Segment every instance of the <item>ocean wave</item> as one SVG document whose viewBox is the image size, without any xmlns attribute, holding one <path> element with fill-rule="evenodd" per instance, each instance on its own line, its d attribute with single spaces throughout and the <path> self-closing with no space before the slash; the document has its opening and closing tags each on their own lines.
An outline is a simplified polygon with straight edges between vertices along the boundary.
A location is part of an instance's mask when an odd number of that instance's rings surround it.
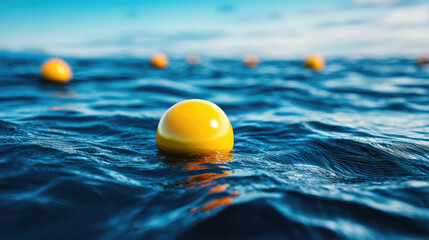
<svg viewBox="0 0 429 240">
<path fill-rule="evenodd" d="M 264 61 L 257 69 L 246 69 L 241 62 L 233 60 L 209 59 L 200 67 L 188 67 L 179 59 L 173 59 L 169 68 L 163 71 L 152 69 L 145 59 L 131 58 L 69 59 L 76 77 L 66 87 L 42 83 L 38 75 L 38 64 L 44 59 L 40 56 L 26 57 L 9 55 L 0 57 L 0 219 L 0 238 L 5 239 L 77 239 L 97 238 L 106 239 L 198 239 L 204 238 L 243 239 L 423 239 L 429 236 L 429 146 L 428 85 L 429 71 L 415 67 L 411 59 L 331 59 L 325 72 L 317 73 L 302 69 L 300 61 Z M 170 156 L 157 149 L 155 139 L 158 122 L 164 111 L 177 102 L 188 98 L 201 98 L 213 101 L 225 111 L 231 120 L 235 135 L 234 153 L 214 159 Z"/>
</svg>

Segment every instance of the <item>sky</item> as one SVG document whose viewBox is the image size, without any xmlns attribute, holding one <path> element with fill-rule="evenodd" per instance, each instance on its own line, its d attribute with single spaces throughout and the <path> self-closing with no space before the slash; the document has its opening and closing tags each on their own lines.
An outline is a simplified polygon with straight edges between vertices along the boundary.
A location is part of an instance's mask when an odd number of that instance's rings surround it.
<svg viewBox="0 0 429 240">
<path fill-rule="evenodd" d="M 160 0 L 154 1 L 138 0 L 107 0 L 101 1 L 81 0 L 69 1 L 47 0 L 1 0 L 0 5 L 0 50 L 22 52 L 38 52 L 62 56 L 114 56 L 123 55 L 146 56 L 156 51 L 162 51 L 174 56 L 181 56 L 190 52 L 194 52 L 217 57 L 232 57 L 241 56 L 246 53 L 254 53 L 267 58 L 293 58 L 316 52 L 329 56 L 385 56 L 389 55 L 412 56 L 429 53 L 429 0 L 330 0 L 318 1 L 302 0 L 298 1 L 278 0 L 237 0 L 233 1 L 221 0 L 200 1 L 190 0 Z"/>
</svg>

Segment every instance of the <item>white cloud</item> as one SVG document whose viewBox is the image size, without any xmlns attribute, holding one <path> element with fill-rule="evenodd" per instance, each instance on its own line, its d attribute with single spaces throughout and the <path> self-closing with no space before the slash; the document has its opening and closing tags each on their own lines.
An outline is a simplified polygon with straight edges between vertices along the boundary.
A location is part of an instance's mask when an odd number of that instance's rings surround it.
<svg viewBox="0 0 429 240">
<path fill-rule="evenodd" d="M 141 56 L 148 56 L 156 50 L 162 50 L 173 56 L 181 57 L 190 52 L 198 52 L 204 55 L 218 57 L 240 57 L 244 54 L 250 52 L 257 54 L 263 58 L 298 58 L 312 52 L 318 52 L 327 56 L 346 56 L 351 57 L 396 55 L 413 56 L 428 52 L 429 26 L 429 5 L 412 6 L 399 6 L 384 8 L 353 8 L 346 11 L 326 12 L 317 14 L 309 13 L 299 13 L 287 15 L 275 21 L 256 21 L 249 24 L 236 23 L 228 19 L 219 22 L 203 31 L 199 29 L 179 29 L 174 32 L 166 32 L 162 28 L 159 32 L 139 29 L 135 34 L 121 34 L 99 35 L 96 39 L 102 40 L 89 45 L 87 39 L 74 39 L 68 42 L 54 37 L 48 38 L 32 39 L 38 47 L 56 55 L 94 56 L 123 54 Z M 22 37 L 21 41 L 5 42 L 8 49 L 23 49 L 29 45 Z M 199 34 L 189 34 L 190 30 Z M 385 2 L 388 0 L 378 0 L 378 2 Z M 0 38 L 0 47 L 3 42 Z"/>
<path fill-rule="evenodd" d="M 387 5 L 392 5 L 401 2 L 405 1 L 403 0 L 354 0 L 354 4 L 357 5 L 362 6 L 366 6 Z"/>
<path fill-rule="evenodd" d="M 393 10 L 387 14 L 384 20 L 385 23 L 389 25 L 407 25 L 422 24 L 429 23 L 429 7 L 425 6 L 417 6 L 413 7 L 401 8 Z"/>
</svg>

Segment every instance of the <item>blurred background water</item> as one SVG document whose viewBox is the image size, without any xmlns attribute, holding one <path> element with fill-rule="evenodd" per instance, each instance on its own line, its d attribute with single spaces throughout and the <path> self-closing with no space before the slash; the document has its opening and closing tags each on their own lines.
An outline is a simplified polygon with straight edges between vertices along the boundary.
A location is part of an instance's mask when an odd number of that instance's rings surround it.
<svg viewBox="0 0 429 240">
<path fill-rule="evenodd" d="M 205 58 L 202 66 L 188 67 L 182 59 L 173 59 L 170 67 L 164 71 L 152 69 L 145 58 L 67 58 L 74 71 L 74 78 L 68 85 L 52 85 L 41 81 L 37 68 L 46 57 L 37 55 L 2 54 L 0 61 L 0 238 L 5 239 L 196 239 L 209 238 L 242 239 L 306 239 L 311 238 L 334 239 L 423 239 L 429 237 L 429 68 L 418 68 L 413 59 L 397 58 L 375 59 L 328 59 L 328 68 L 321 74 L 302 69 L 301 60 L 263 61 L 257 69 L 246 69 L 240 61 L 223 59 Z M 155 141 L 156 127 L 163 112 L 178 101 L 191 98 L 203 98 L 218 104 L 230 118 L 235 134 L 234 154 L 220 159 L 200 159 L 168 156 L 158 150 Z"/>
</svg>

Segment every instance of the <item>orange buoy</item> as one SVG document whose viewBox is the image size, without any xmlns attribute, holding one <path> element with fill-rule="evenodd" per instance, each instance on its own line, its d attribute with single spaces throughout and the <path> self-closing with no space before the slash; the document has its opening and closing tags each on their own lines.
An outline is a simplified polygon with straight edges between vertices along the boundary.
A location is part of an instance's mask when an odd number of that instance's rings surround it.
<svg viewBox="0 0 429 240">
<path fill-rule="evenodd" d="M 254 68 L 258 66 L 260 61 L 259 62 L 259 58 L 256 55 L 252 54 L 246 54 L 243 59 L 244 65 L 249 68 Z"/>
<path fill-rule="evenodd" d="M 202 60 L 201 61 L 201 56 L 199 54 L 195 53 L 192 53 L 187 56 L 187 61 L 188 65 L 192 66 L 196 66 L 200 65 Z"/>
<path fill-rule="evenodd" d="M 312 55 L 307 56 L 305 60 L 304 61 L 304 66 L 309 69 L 311 69 L 315 71 L 320 72 L 325 68 L 325 60 L 323 56 L 319 54 L 310 54 Z"/>
<path fill-rule="evenodd" d="M 41 66 L 40 73 L 43 78 L 48 81 L 58 83 L 65 83 L 71 80 L 72 78 L 72 71 L 70 67 L 64 60 L 57 58 L 52 58 L 48 60 Z"/>
<path fill-rule="evenodd" d="M 421 67 L 422 67 L 429 64 L 429 56 L 427 55 L 422 55 L 418 57 L 417 60 L 417 64 Z"/>
<path fill-rule="evenodd" d="M 161 52 L 156 52 L 158 53 L 153 54 L 151 58 L 151 63 L 153 67 L 160 69 L 165 69 L 169 64 L 169 59 L 167 55 Z"/>
</svg>

